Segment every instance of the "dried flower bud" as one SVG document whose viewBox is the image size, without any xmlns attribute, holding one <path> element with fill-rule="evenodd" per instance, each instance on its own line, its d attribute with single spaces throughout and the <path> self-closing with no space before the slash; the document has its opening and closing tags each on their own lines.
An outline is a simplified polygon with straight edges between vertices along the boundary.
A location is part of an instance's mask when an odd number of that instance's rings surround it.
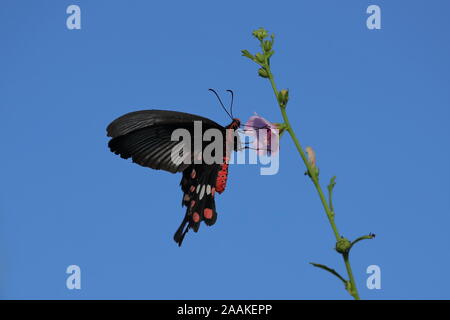
<svg viewBox="0 0 450 320">
<path fill-rule="evenodd" d="M 308 157 L 308 161 L 313 169 L 314 168 L 316 167 L 316 157 L 315 152 L 312 148 L 312 147 L 309 146 L 305 148 Z"/>
</svg>

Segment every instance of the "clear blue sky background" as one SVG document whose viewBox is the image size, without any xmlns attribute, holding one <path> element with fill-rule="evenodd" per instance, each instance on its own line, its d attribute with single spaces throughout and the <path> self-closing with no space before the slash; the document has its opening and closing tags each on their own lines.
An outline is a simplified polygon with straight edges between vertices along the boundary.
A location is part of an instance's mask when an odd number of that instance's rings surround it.
<svg viewBox="0 0 450 320">
<path fill-rule="evenodd" d="M 207 88 L 236 91 L 235 114 L 244 120 L 256 112 L 275 122 L 281 120 L 269 83 L 256 75 L 257 66 L 241 56 L 240 49 L 256 50 L 257 45 L 250 32 L 261 25 L 276 34 L 276 52 L 271 63 L 279 86 L 290 88 L 289 115 L 302 143 L 315 147 L 324 187 L 332 175 L 338 175 L 335 196 L 336 220 L 342 234 L 350 238 L 371 232 L 377 233 L 377 239 L 360 243 L 352 252 L 352 263 L 362 298 L 372 299 L 450 298 L 449 264 L 449 183 L 450 57 L 448 1 L 221 1 L 22 1 L 2 0 L 0 10 L 0 117 L 1 121 L 0 196 L 0 294 L 1 298 L 116 299 L 228 299 L 349 299 L 340 281 L 307 263 L 312 261 L 326 264 L 345 274 L 341 258 L 333 251 L 334 239 L 316 193 L 288 136 L 282 139 L 279 175 L 260 177 L 258 165 L 231 165 L 228 188 L 218 199 L 219 218 L 215 226 L 188 235 L 181 249 L 171 239 L 185 212 L 180 206 L 179 176 L 143 168 L 109 153 L 105 131 L 108 122 L 125 113 L 139 109 L 162 108 L 196 113 L 226 124 L 229 120 Z M 366 9 L 371 3 L 382 6 L 382 30 L 372 32 L 366 28 Z M 66 7 L 77 3 L 82 9 L 82 31 L 66 29 Z M 69 290 L 65 287 L 67 265 L 78 264 L 82 271 L 82 290 Z M 382 270 L 382 290 L 366 289 L 366 268 L 375 263 Z"/>
</svg>

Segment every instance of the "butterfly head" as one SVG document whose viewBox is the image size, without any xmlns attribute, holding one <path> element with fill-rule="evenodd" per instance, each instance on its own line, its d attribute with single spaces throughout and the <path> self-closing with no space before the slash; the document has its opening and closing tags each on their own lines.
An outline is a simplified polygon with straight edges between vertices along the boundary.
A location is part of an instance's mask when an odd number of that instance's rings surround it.
<svg viewBox="0 0 450 320">
<path fill-rule="evenodd" d="M 233 118 L 232 121 L 228 127 L 228 128 L 233 129 L 235 130 L 239 128 L 241 123 L 240 121 L 241 120 L 237 118 Z"/>
</svg>

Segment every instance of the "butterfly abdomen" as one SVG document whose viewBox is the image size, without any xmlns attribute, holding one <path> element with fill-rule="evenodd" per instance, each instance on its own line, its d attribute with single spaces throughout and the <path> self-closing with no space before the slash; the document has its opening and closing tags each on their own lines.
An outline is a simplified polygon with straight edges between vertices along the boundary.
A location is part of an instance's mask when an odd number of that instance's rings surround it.
<svg viewBox="0 0 450 320">
<path fill-rule="evenodd" d="M 231 149 L 236 149 L 237 145 L 234 144 L 236 137 L 234 131 L 228 130 L 226 133 L 226 144 L 227 148 L 225 150 L 225 155 L 223 158 L 223 162 L 220 166 L 220 169 L 218 173 L 216 181 L 215 188 L 218 193 L 222 193 L 226 187 L 228 175 L 228 171 L 230 156 Z M 240 126 L 240 119 L 233 119 L 232 123 L 225 128 L 235 130 Z M 239 140 L 237 140 L 237 141 L 239 145 Z"/>
<path fill-rule="evenodd" d="M 228 165 L 229 159 L 228 157 L 224 157 L 224 160 L 222 165 L 221 163 L 221 167 L 218 173 L 215 186 L 215 190 L 219 193 L 221 193 L 225 190 L 227 181 L 228 173 Z"/>
</svg>

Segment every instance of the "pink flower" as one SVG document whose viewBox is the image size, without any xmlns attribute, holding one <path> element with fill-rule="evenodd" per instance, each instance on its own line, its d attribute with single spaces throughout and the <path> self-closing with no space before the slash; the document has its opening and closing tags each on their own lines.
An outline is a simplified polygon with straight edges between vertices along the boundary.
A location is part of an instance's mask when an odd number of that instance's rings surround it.
<svg viewBox="0 0 450 320">
<path fill-rule="evenodd" d="M 251 143 L 253 148 L 256 149 L 259 155 L 270 155 L 279 151 L 279 129 L 277 125 L 272 123 L 264 118 L 260 116 L 255 113 L 255 115 L 249 118 L 244 126 L 245 134 L 253 137 L 254 139 Z"/>
</svg>

